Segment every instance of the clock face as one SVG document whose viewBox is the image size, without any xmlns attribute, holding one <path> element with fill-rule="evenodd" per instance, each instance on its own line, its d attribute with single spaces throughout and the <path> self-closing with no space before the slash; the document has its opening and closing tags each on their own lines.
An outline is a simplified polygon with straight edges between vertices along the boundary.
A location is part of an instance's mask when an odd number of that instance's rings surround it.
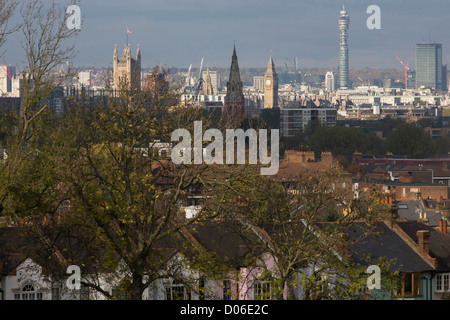
<svg viewBox="0 0 450 320">
<path fill-rule="evenodd" d="M 266 85 L 268 85 L 268 87 L 271 83 L 271 80 L 269 79 L 267 80 L 266 81 Z"/>
</svg>

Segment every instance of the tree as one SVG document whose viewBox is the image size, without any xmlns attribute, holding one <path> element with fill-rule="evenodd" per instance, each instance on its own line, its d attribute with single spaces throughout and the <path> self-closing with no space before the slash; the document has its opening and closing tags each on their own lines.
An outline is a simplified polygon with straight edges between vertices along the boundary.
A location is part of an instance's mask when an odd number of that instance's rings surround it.
<svg viewBox="0 0 450 320">
<path fill-rule="evenodd" d="M 38 136 L 43 136 L 40 126 L 49 120 L 48 105 L 47 99 L 52 90 L 54 90 L 69 73 L 61 75 L 55 73 L 56 69 L 74 56 L 74 45 L 66 44 L 77 34 L 77 30 L 68 30 L 65 21 L 64 8 L 53 2 L 48 9 L 43 2 L 36 0 L 24 2 L 20 10 L 22 20 L 19 25 L 23 35 L 22 47 L 25 51 L 27 61 L 23 74 L 23 87 L 19 114 L 12 114 L 9 122 L 14 122 L 14 130 L 9 128 L 5 138 L 3 147 L 7 150 L 7 159 L 0 164 L 0 192 L 0 208 L 4 208 L 10 195 L 10 187 L 11 183 L 26 185 L 25 181 L 29 178 L 24 175 L 25 167 L 40 150 L 40 143 Z M 2 22 L 2 38 L 12 30 L 8 26 L 8 21 L 16 8 L 16 2 L 10 1 L 1 1 L 5 6 L 0 9 L 0 22 Z"/>
<path fill-rule="evenodd" d="M 248 174 L 228 181 L 220 195 L 227 199 L 221 209 L 222 215 L 232 221 L 249 226 L 257 236 L 266 251 L 264 256 L 259 249 L 253 253 L 258 257 L 253 268 L 260 269 L 259 274 L 272 284 L 271 289 L 275 299 L 290 299 L 296 287 L 301 286 L 304 290 L 303 299 L 316 299 L 325 297 L 317 295 L 321 290 L 325 280 L 319 276 L 326 274 L 336 287 L 335 291 L 327 293 L 326 297 L 336 299 L 347 298 L 363 290 L 365 284 L 361 280 L 362 267 L 356 267 L 346 255 L 347 241 L 345 234 L 347 228 L 357 221 L 363 221 L 366 234 L 371 234 L 371 223 L 377 219 L 388 217 L 388 208 L 377 205 L 376 196 L 371 191 L 361 192 L 356 198 L 350 186 L 343 187 L 338 166 L 314 172 L 301 172 L 295 183 L 297 192 L 289 192 L 276 182 L 265 177 Z M 331 228 L 318 229 L 317 224 L 328 219 L 330 210 L 338 211 Z M 217 201 L 224 203 L 222 198 Z"/>
<path fill-rule="evenodd" d="M 315 131 L 306 142 L 310 149 L 318 153 L 325 151 L 329 151 L 336 155 L 350 155 L 357 151 L 367 154 L 374 154 L 372 155 L 383 153 L 382 145 L 380 139 L 374 135 L 357 128 L 349 128 L 337 126 L 332 127 L 323 127 Z"/>
<path fill-rule="evenodd" d="M 75 56 L 75 44 L 70 42 L 80 32 L 76 29 L 71 29 L 67 28 L 65 18 L 65 7 L 64 7 L 53 2 L 48 9 L 41 0 L 34 0 L 25 2 L 21 9 L 21 14 L 23 21 L 21 29 L 24 38 L 22 42 L 22 46 L 26 54 L 27 63 L 23 71 L 23 87 L 19 119 L 18 136 L 19 141 L 26 144 L 31 139 L 32 131 L 31 125 L 41 112 L 48 108 L 48 103 L 46 100 L 54 89 L 59 86 L 72 74 L 68 69 L 66 73 L 56 72 L 58 68 L 65 64 Z"/>
<path fill-rule="evenodd" d="M 8 36 L 13 33 L 17 31 L 20 25 L 11 25 L 11 19 L 14 14 L 18 3 L 14 0 L 0 0 L 0 47 L 2 47 L 6 41 Z M 4 52 L 0 54 L 1 57 Z"/>
<path fill-rule="evenodd" d="M 413 124 L 404 123 L 396 127 L 392 132 L 388 133 L 385 147 L 388 152 L 392 152 L 394 154 L 405 155 L 411 158 L 424 158 L 435 153 L 435 146 L 431 137 L 420 127 Z"/>
<path fill-rule="evenodd" d="M 105 105 L 99 104 L 90 109 L 81 100 L 59 117 L 45 109 L 39 116 L 40 130 L 34 133 L 34 142 L 40 151 L 22 161 L 23 178 L 9 183 L 10 200 L 6 211 L 14 222 L 20 220 L 35 231 L 38 237 L 47 243 L 54 261 L 60 255 L 57 247 L 45 239 L 53 239 L 59 235 L 74 237 L 81 246 L 97 253 L 94 260 L 86 263 L 84 255 L 72 257 L 72 263 L 79 263 L 83 274 L 98 275 L 90 280 L 85 278 L 81 284 L 113 300 L 114 295 L 101 284 L 100 277 L 108 275 L 115 291 L 126 293 L 129 299 L 142 299 L 143 293 L 154 280 L 176 273 L 179 266 L 164 269 L 182 246 L 183 239 L 181 230 L 190 224 L 217 216 L 218 212 L 214 207 L 208 206 L 206 197 L 204 209 L 197 212 L 195 218 L 185 219 L 184 206 L 190 193 L 200 191 L 205 195 L 214 194 L 215 185 L 234 172 L 224 172 L 217 176 L 214 166 L 182 164 L 176 166 L 167 156 L 155 151 L 155 140 L 170 141 L 172 132 L 179 128 L 192 129 L 194 120 L 202 120 L 204 131 L 218 124 L 213 116 L 195 108 L 171 108 L 176 95 L 170 87 L 163 93 L 157 85 L 137 93 L 128 92 L 125 83 L 120 96 L 111 100 Z M 172 241 L 176 244 L 165 250 L 157 250 L 158 245 Z M 60 262 L 58 274 L 63 275 L 68 263 Z M 53 227 L 41 228 L 42 221 Z"/>
</svg>

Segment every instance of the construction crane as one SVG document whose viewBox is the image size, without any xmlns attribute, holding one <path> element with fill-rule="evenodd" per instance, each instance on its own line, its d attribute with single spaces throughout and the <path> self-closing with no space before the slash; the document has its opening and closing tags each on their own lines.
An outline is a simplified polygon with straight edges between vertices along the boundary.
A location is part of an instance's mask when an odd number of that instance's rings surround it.
<svg viewBox="0 0 450 320">
<path fill-rule="evenodd" d="M 403 66 L 405 69 L 405 91 L 407 88 L 407 79 L 408 75 L 407 75 L 409 68 L 409 62 L 405 65 L 403 61 L 393 52 L 394 55 L 399 61 Z"/>
<path fill-rule="evenodd" d="M 91 73 L 89 80 L 89 86 L 92 87 L 92 78 L 94 74 L 95 70 L 95 63 L 94 63 L 92 72 Z"/>
<path fill-rule="evenodd" d="M 363 85 L 367 85 L 365 83 L 361 78 L 361 77 L 356 74 L 351 70 L 350 71 L 351 73 L 361 81 Z"/>
<path fill-rule="evenodd" d="M 337 61 L 336 62 L 333 68 L 333 71 L 336 71 L 336 68 L 339 62 L 339 60 Z"/>
<path fill-rule="evenodd" d="M 12 76 L 9 69 L 8 65 L 5 59 L 2 60 L 4 61 L 6 70 L 7 76 L 10 80 L 12 80 Z"/>
<path fill-rule="evenodd" d="M 187 72 L 186 77 L 186 85 L 189 87 L 191 87 L 191 74 L 192 64 L 190 64 L 190 65 Z"/>
<path fill-rule="evenodd" d="M 199 71 L 199 75 L 198 80 L 195 86 L 195 96 L 197 97 L 197 101 L 199 102 L 200 96 L 200 92 L 202 88 L 203 82 L 202 75 L 202 71 L 204 58 L 202 58 Z"/>
<path fill-rule="evenodd" d="M 204 58 L 202 58 L 199 71 L 199 78 L 198 76 L 199 80 L 202 78 L 202 73 L 201 75 L 202 71 L 202 70 Z"/>
</svg>

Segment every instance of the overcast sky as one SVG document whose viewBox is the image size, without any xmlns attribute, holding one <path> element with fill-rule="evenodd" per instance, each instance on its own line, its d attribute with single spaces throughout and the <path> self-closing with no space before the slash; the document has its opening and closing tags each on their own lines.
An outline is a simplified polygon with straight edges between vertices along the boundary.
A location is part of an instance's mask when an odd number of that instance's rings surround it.
<svg viewBox="0 0 450 320">
<path fill-rule="evenodd" d="M 446 0 L 346 0 L 342 2 L 334 0 L 118 0 L 81 0 L 80 6 L 84 20 L 76 45 L 78 53 L 74 61 L 75 65 L 111 66 L 114 44 L 118 45 L 120 55 L 126 38 L 126 26 L 132 31 L 129 40 L 133 54 L 140 43 L 144 68 L 160 64 L 179 67 L 198 67 L 202 58 L 211 66 L 229 67 L 235 41 L 240 67 L 266 67 L 271 49 L 276 66 L 293 66 L 297 56 L 299 68 L 318 67 L 333 68 L 338 59 L 339 49 L 339 33 L 337 19 L 344 3 L 350 17 L 349 42 L 350 68 L 402 68 L 392 52 L 414 67 L 415 43 L 430 40 L 443 44 L 443 64 L 450 64 L 450 2 Z M 20 65 L 24 60 L 19 42 L 22 34 L 18 33 L 8 39 L 5 58 L 9 64 Z M 381 9 L 381 30 L 369 30 L 365 24 L 370 15 L 365 12 L 370 5 L 378 5 Z"/>
</svg>

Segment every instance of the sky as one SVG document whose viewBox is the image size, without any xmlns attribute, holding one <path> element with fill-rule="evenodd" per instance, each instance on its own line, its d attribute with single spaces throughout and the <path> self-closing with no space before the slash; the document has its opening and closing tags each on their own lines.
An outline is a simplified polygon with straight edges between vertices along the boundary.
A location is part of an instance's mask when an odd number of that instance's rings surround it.
<svg viewBox="0 0 450 320">
<path fill-rule="evenodd" d="M 126 28 L 130 29 L 129 42 L 133 55 L 140 44 L 143 68 L 161 64 L 170 67 L 188 68 L 192 64 L 196 69 L 204 57 L 204 66 L 229 67 L 235 43 L 240 67 L 266 67 L 271 51 L 276 66 L 293 66 L 296 57 L 300 68 L 333 68 L 338 61 L 339 49 L 339 35 L 338 22 L 339 12 L 344 4 L 350 17 L 349 42 L 350 69 L 376 68 L 381 69 L 393 68 L 404 70 L 393 51 L 406 63 L 415 66 L 415 43 L 432 40 L 443 44 L 443 64 L 450 64 L 450 2 L 446 0 L 348 0 L 342 1 L 328 0 L 136 0 L 80 0 L 79 6 L 84 20 L 76 40 L 77 55 L 72 62 L 77 66 L 111 67 L 114 47 L 117 43 L 120 56 L 126 40 Z M 20 45 L 22 34 L 18 32 L 8 38 L 4 57 L 8 64 L 19 66 L 24 63 L 23 49 Z M 381 30 L 370 30 L 365 23 L 371 15 L 366 12 L 369 5 L 378 5 L 381 11 Z"/>
</svg>

